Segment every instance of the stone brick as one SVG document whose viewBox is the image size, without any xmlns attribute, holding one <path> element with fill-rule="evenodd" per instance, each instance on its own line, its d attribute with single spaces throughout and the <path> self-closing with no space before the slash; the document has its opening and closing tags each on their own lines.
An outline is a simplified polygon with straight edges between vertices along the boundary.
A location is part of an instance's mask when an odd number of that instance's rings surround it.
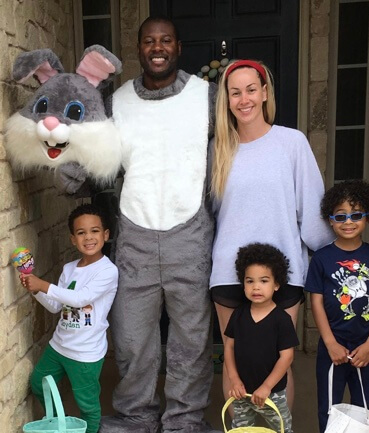
<svg viewBox="0 0 369 433">
<path fill-rule="evenodd" d="M 26 297 L 22 299 L 17 303 L 17 322 L 19 322 L 24 319 L 24 318 L 30 314 L 33 308 L 32 303 L 30 297 Z"/>
<path fill-rule="evenodd" d="M 41 207 L 43 222 L 43 228 L 47 229 L 65 220 L 67 213 L 65 209 L 62 204 L 66 200 L 62 197 L 56 197 L 56 190 L 49 190 L 42 195 L 41 200 Z"/>
<path fill-rule="evenodd" d="M 4 185 L 4 186 L 0 184 L 0 211 L 7 209 L 8 209 L 16 204 L 17 195 L 16 194 L 16 186 L 12 184 L 10 185 Z"/>
<path fill-rule="evenodd" d="M 13 244 L 13 249 L 22 246 L 28 248 L 36 259 L 38 246 L 39 245 L 38 240 L 38 236 L 31 224 L 26 225 L 22 225 L 17 227 L 9 233 L 11 242 L 12 246 Z"/>
<path fill-rule="evenodd" d="M 4 273 L 4 268 L 0 268 L 0 308 L 3 308 L 5 296 L 4 295 L 5 280 Z"/>
<path fill-rule="evenodd" d="M 1 308 L 0 309 L 0 354 L 4 353 L 5 350 L 7 346 L 7 324 L 6 315 L 5 311 Z"/>
<path fill-rule="evenodd" d="M 21 284 L 19 280 L 18 276 L 16 272 L 13 267 L 7 266 L 9 267 L 3 269 L 2 273 L 4 276 L 4 304 L 5 308 L 6 308 L 18 300 L 25 295 L 24 289 Z"/>
<path fill-rule="evenodd" d="M 15 228 L 19 225 L 21 224 L 21 211 L 19 207 L 15 208 L 10 210 L 6 212 L 8 216 L 8 224 L 9 230 L 11 230 Z"/>
<path fill-rule="evenodd" d="M 18 352 L 18 358 L 22 358 L 32 346 L 33 344 L 33 336 L 32 319 L 30 315 L 24 319 L 21 323 L 19 327 L 20 329 L 19 337 Z"/>
<path fill-rule="evenodd" d="M 310 79 L 313 81 L 326 81 L 328 78 L 328 37 L 316 37 L 311 39 L 311 56 Z"/>
<path fill-rule="evenodd" d="M 34 21 L 28 20 L 23 23 L 22 33 L 21 31 L 18 36 L 19 44 L 24 50 L 29 51 L 37 49 L 43 48 L 40 43 L 40 36 L 41 32 L 40 29 Z"/>
<path fill-rule="evenodd" d="M 45 327 L 46 319 L 45 321 L 46 310 L 42 305 L 35 300 L 33 300 L 32 304 L 34 309 L 33 322 L 32 326 L 33 330 L 33 339 L 34 341 L 38 341 L 44 336 L 46 331 Z"/>
<path fill-rule="evenodd" d="M 319 130 L 327 130 L 327 115 L 328 97 L 327 82 L 317 82 L 310 85 L 310 131 Z"/>
<path fill-rule="evenodd" d="M 312 312 L 312 310 L 307 310 L 305 316 L 305 326 L 307 326 L 309 328 L 316 328 L 316 326 L 314 318 Z"/>
<path fill-rule="evenodd" d="M 327 141 L 328 137 L 326 131 L 313 131 L 309 136 L 309 140 L 314 154 L 321 172 L 324 175 L 326 167 L 326 163 Z"/>
<path fill-rule="evenodd" d="M 3 160 L 5 160 L 6 156 L 6 151 L 4 145 L 4 137 L 0 132 L 0 161 Z M 0 97 L 1 99 L 1 94 Z"/>
<path fill-rule="evenodd" d="M 10 243 L 10 239 L 8 238 L 2 238 L 0 242 L 0 263 L 4 265 L 8 264 L 10 260 L 10 256 L 11 252 L 15 249 L 13 247 Z M 0 283 L 0 287 L 2 287 L 1 282 Z M 0 303 L 1 305 L 1 300 Z"/>
<path fill-rule="evenodd" d="M 311 13 L 314 17 L 314 15 L 323 14 L 329 14 L 330 10 L 330 0 L 312 0 L 311 3 Z"/>
<path fill-rule="evenodd" d="M 14 387 L 13 376 L 14 375 L 10 374 L 4 378 L 0 381 L 0 401 L 2 402 L 6 402 L 10 399 L 12 398 L 12 394 Z"/>
<path fill-rule="evenodd" d="M 11 167 L 10 167 L 9 163 L 5 162 L 0 162 L 0 181 L 1 189 L 5 189 L 10 188 L 13 182 L 12 175 Z"/>
<path fill-rule="evenodd" d="M 15 409 L 14 415 L 12 419 L 14 428 L 16 432 L 18 432 L 22 431 L 22 426 L 33 418 L 32 415 L 32 407 L 30 403 L 29 405 L 28 399 L 25 401 Z"/>
<path fill-rule="evenodd" d="M 6 405 L 4 405 L 0 413 L 0 425 L 3 426 L 9 426 L 9 428 L 13 428 L 11 427 L 12 423 L 12 418 L 11 420 L 12 414 L 9 407 Z M 7 433 L 14 433 L 12 432 L 8 430 Z"/>
<path fill-rule="evenodd" d="M 5 1 L 3 2 L 2 3 L 2 10 L 1 10 L 3 17 L 2 22 L 2 27 L 7 33 L 15 35 L 16 32 L 14 6 L 15 6 L 13 1 Z"/>
<path fill-rule="evenodd" d="M 304 343 L 304 350 L 308 353 L 315 353 L 316 351 L 319 338 L 319 333 L 317 329 L 315 328 L 306 328 L 305 331 L 304 336 L 305 334 Z"/>
<path fill-rule="evenodd" d="M 0 380 L 2 379 L 10 373 L 13 369 L 16 363 L 16 353 L 13 351 L 8 351 L 0 357 Z M 3 424 L 2 424 L 0 421 L 0 425 L 5 425 Z"/>
<path fill-rule="evenodd" d="M 8 223 L 9 217 L 8 219 L 8 214 L 4 212 L 5 213 L 0 213 L 0 238 L 1 240 L 7 237 L 9 228 Z M 0 246 L 0 252 L 1 250 L 1 244 Z M 0 262 L 3 263 L 5 262 Z"/>
<path fill-rule="evenodd" d="M 17 324 L 17 305 L 15 304 L 6 309 L 7 317 L 7 332 L 10 332 Z"/>
<path fill-rule="evenodd" d="M 0 80 L 3 81 L 9 79 L 10 75 L 10 64 L 8 50 L 9 40 L 4 30 L 0 30 L 0 50 L 1 54 L 0 71 Z M 0 8 L 0 12 L 1 14 L 1 10 Z"/>
<path fill-rule="evenodd" d="M 311 19 L 311 34 L 314 36 L 328 36 L 329 34 L 329 15 L 316 15 L 318 16 L 313 16 Z"/>
<path fill-rule="evenodd" d="M 8 336 L 6 344 L 6 349 L 9 350 L 16 350 L 15 346 L 19 344 L 20 332 L 21 331 L 17 328 L 14 329 L 8 333 Z"/>
<path fill-rule="evenodd" d="M 21 404 L 26 398 L 28 394 L 29 390 L 29 378 L 31 373 L 33 369 L 33 364 L 29 357 L 24 357 L 15 365 L 14 370 L 14 375 L 17 379 L 15 382 L 14 397 L 17 405 Z"/>
</svg>

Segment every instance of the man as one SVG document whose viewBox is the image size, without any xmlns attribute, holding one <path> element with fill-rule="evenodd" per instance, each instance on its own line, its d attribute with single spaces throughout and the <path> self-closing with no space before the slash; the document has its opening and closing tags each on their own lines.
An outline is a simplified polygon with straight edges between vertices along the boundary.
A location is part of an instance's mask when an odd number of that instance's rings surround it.
<svg viewBox="0 0 369 433">
<path fill-rule="evenodd" d="M 157 380 L 161 361 L 160 318 L 164 303 L 169 317 L 169 327 L 167 347 L 167 366 L 165 386 L 166 408 L 161 420 L 163 431 L 201 432 L 210 430 L 203 420 L 203 410 L 209 404 L 208 396 L 212 380 L 212 368 L 210 330 L 210 304 L 208 290 L 213 224 L 205 202 L 206 172 L 208 133 L 213 125 L 211 113 L 215 89 L 206 82 L 177 69 L 181 46 L 174 24 L 166 18 L 149 18 L 141 25 L 138 36 L 138 55 L 143 71 L 142 76 L 126 83 L 114 94 L 112 106 L 114 122 L 120 131 L 124 148 L 124 180 L 120 202 L 120 217 L 116 253 L 116 263 L 120 271 L 119 290 L 113 306 L 111 323 L 116 357 L 121 380 L 114 392 L 113 405 L 119 416 L 103 420 L 100 433 L 155 432 L 159 429 L 159 399 L 156 393 Z"/>
<path fill-rule="evenodd" d="M 121 379 L 113 394 L 113 405 L 118 415 L 102 419 L 100 433 L 156 433 L 160 428 L 167 433 L 175 430 L 184 433 L 208 432 L 211 428 L 203 421 L 203 412 L 209 401 L 209 392 L 212 380 L 211 313 L 208 287 L 213 233 L 213 221 L 205 201 L 208 139 L 212 134 L 215 86 L 176 68 L 182 48 L 175 27 L 168 18 L 149 18 L 141 25 L 138 35 L 138 53 L 143 72 L 141 76 L 124 84 L 113 96 L 112 105 L 113 120 L 122 138 L 124 178 L 120 201 L 119 233 L 116 246 L 116 264 L 121 272 L 118 290 L 111 314 L 111 325 L 116 359 Z M 164 303 L 169 317 L 169 327 L 166 356 L 167 360 L 165 388 L 166 406 L 160 421 L 160 402 L 156 390 L 161 359 L 160 319 Z M 72 192 L 69 178 L 67 191 Z"/>
</svg>

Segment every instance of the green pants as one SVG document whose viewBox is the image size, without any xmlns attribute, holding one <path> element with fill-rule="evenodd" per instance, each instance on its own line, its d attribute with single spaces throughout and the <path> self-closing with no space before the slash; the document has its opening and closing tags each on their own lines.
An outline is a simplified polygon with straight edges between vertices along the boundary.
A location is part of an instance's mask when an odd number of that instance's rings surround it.
<svg viewBox="0 0 369 433">
<path fill-rule="evenodd" d="M 99 379 L 104 359 L 94 362 L 81 362 L 73 360 L 61 355 L 48 345 L 39 361 L 36 365 L 31 377 L 31 387 L 34 394 L 45 408 L 42 387 L 42 379 L 44 376 L 51 375 L 57 384 L 66 374 L 69 379 L 75 400 L 80 410 L 80 415 L 87 423 L 87 428 L 86 433 L 98 433 L 101 416 L 101 410 L 99 397 L 101 389 Z"/>
</svg>

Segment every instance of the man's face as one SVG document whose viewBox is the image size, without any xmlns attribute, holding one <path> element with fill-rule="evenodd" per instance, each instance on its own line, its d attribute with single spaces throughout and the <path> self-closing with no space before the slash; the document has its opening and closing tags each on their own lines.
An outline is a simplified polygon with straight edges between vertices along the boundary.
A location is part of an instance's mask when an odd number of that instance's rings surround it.
<svg viewBox="0 0 369 433">
<path fill-rule="evenodd" d="M 177 67 L 178 58 L 181 53 L 181 43 L 177 40 L 174 28 L 170 23 L 159 21 L 153 21 L 147 23 L 142 29 L 142 33 L 141 38 L 138 44 L 138 50 L 139 60 L 144 72 L 144 76 L 148 79 L 154 82 L 167 80 L 170 82 L 175 80 Z"/>
</svg>

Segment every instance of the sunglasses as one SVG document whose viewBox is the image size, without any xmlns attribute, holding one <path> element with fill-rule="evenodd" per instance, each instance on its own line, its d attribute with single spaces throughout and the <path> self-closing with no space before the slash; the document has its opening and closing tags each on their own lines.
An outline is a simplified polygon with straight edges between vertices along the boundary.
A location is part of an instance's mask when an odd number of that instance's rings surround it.
<svg viewBox="0 0 369 433">
<path fill-rule="evenodd" d="M 343 223 L 345 222 L 350 218 L 352 222 L 360 221 L 362 218 L 368 215 L 368 213 L 358 212 L 354 212 L 350 214 L 341 214 L 331 215 L 328 217 L 336 222 Z"/>
</svg>

